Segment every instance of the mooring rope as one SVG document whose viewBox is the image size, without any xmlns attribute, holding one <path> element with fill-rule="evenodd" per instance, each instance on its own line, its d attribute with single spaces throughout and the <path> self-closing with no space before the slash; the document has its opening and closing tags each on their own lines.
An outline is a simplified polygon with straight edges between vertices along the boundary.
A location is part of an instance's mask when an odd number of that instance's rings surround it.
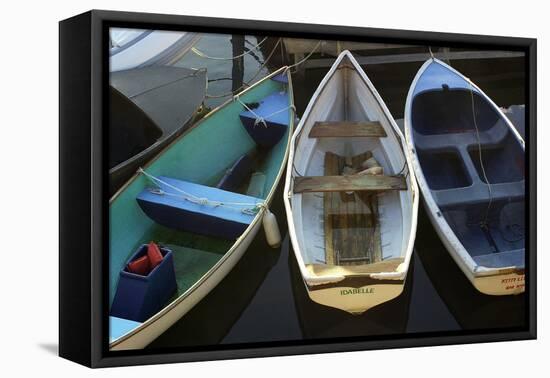
<svg viewBox="0 0 550 378">
<path fill-rule="evenodd" d="M 431 46 L 428 46 L 429 52 L 430 55 L 432 60 L 436 59 L 435 58 L 434 53 L 432 51 Z"/>
<path fill-rule="evenodd" d="M 253 53 L 253 50 L 257 50 L 268 38 L 269 37 L 264 37 L 260 42 L 247 51 L 239 55 L 231 57 L 213 57 L 208 55 L 194 47 L 191 48 L 191 51 L 195 53 L 197 55 L 203 58 L 207 59 L 224 61 L 233 60 L 240 58 Z"/>
<path fill-rule="evenodd" d="M 247 215 L 255 215 L 261 208 L 265 208 L 268 206 L 263 202 L 254 203 L 238 202 L 215 201 L 204 197 L 198 197 L 164 181 L 152 175 L 139 167 L 138 172 L 148 178 L 158 188 L 149 188 L 148 190 L 153 194 L 170 196 L 180 198 L 199 205 L 209 205 L 215 207 L 221 206 L 238 210 Z M 171 189 L 176 191 L 181 194 L 170 193 L 162 189 L 159 184 L 163 185 Z"/>
<path fill-rule="evenodd" d="M 476 130 L 478 149 L 479 159 L 480 165 L 484 179 L 487 184 L 489 199 L 488 205 L 486 209 L 485 216 L 482 222 L 480 226 L 488 228 L 488 220 L 489 214 L 493 199 L 491 183 L 489 181 L 485 169 L 482 156 L 482 148 L 479 129 L 477 123 L 475 111 L 475 101 L 473 88 L 471 80 L 467 79 L 468 80 L 471 98 L 471 103 L 472 113 L 474 124 Z"/>
<path fill-rule="evenodd" d="M 196 77 L 200 72 L 206 72 L 206 68 L 200 68 L 198 69 L 193 69 L 194 71 L 193 73 L 180 77 L 175 80 L 160 84 L 154 87 L 149 88 L 137 93 L 133 94 L 127 98 L 133 99 L 137 97 L 152 91 L 171 85 L 175 83 L 192 77 Z"/>
<path fill-rule="evenodd" d="M 298 62 L 297 62 L 292 65 L 287 66 L 286 71 L 290 70 L 290 69 L 298 66 L 306 62 L 316 51 L 319 47 L 323 41 L 321 40 L 320 40 L 313 49 L 310 53 L 301 60 Z"/>
<path fill-rule="evenodd" d="M 267 63 L 271 58 L 279 45 L 281 46 L 281 54 L 283 45 L 282 42 L 282 38 L 279 38 L 277 42 L 268 56 L 253 77 L 246 82 L 242 84 L 239 88 L 231 92 L 226 93 L 217 95 L 206 94 L 206 98 L 220 98 L 227 97 L 233 95 L 235 91 L 239 91 L 250 85 L 256 78 L 263 69 Z M 312 51 L 305 57 L 300 61 L 286 67 L 285 72 L 302 64 L 306 62 L 317 50 L 323 41 L 318 41 L 318 42 Z"/>
<path fill-rule="evenodd" d="M 234 95 L 234 92 L 242 91 L 245 87 L 249 87 L 251 84 L 263 70 L 273 55 L 278 45 L 279 45 L 283 39 L 279 38 L 274 47 L 270 53 L 253 76 L 239 87 L 233 91 L 221 94 L 215 95 L 206 94 L 206 98 L 222 98 L 232 96 Z"/>
<path fill-rule="evenodd" d="M 266 116 L 260 116 L 245 103 L 241 100 L 239 95 L 235 95 L 233 98 L 237 101 L 255 117 L 255 121 L 254 126 L 255 126 L 260 123 L 262 123 L 267 129 L 267 124 L 265 121 L 271 117 L 284 111 L 291 109 L 295 112 L 296 110 L 295 106 L 291 104 L 291 105 L 288 106 L 278 110 Z"/>
</svg>

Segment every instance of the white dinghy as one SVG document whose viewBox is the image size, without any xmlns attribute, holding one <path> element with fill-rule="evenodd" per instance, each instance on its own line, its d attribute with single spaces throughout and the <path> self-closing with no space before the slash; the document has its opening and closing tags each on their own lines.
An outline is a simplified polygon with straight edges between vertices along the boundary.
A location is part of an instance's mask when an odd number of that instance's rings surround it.
<svg viewBox="0 0 550 378">
<path fill-rule="evenodd" d="M 418 191 L 408 157 L 403 148 L 405 141 L 393 118 L 373 85 L 350 52 L 344 51 L 339 56 L 317 89 L 307 107 L 291 142 L 284 198 L 293 249 L 310 298 L 315 302 L 356 314 L 360 314 L 373 307 L 399 296 L 402 292 L 412 253 L 416 230 L 418 203 Z"/>
<path fill-rule="evenodd" d="M 436 59 L 429 59 L 419 70 L 410 88 L 406 103 L 405 118 L 405 130 L 413 164 L 423 196 L 426 209 L 434 228 L 452 257 L 477 290 L 488 295 L 518 294 L 524 292 L 525 218 L 525 149 L 523 139 L 509 120 L 487 95 L 467 78 L 446 64 Z"/>
</svg>

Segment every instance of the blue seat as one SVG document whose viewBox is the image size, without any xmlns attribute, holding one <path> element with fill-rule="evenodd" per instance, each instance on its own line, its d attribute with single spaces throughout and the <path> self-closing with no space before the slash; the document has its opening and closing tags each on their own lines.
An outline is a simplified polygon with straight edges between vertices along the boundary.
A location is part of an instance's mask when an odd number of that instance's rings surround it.
<svg viewBox="0 0 550 378">
<path fill-rule="evenodd" d="M 271 80 L 285 84 L 288 84 L 288 76 L 286 72 L 282 72 L 282 73 L 276 75 L 271 78 Z"/>
<path fill-rule="evenodd" d="M 168 185 L 158 183 L 163 194 L 159 194 L 152 188 L 145 189 L 137 196 L 137 201 L 142 210 L 152 219 L 156 222 L 167 227 L 184 231 L 228 239 L 235 239 L 241 235 L 254 218 L 255 214 L 245 210 L 253 209 L 259 203 L 263 203 L 262 199 L 190 182 L 161 176 L 160 180 Z M 199 203 L 185 199 L 183 192 L 190 194 L 195 198 L 208 199 L 209 203 Z M 243 205 L 214 206 L 213 202 L 234 203 L 242 203 Z"/>
<path fill-rule="evenodd" d="M 236 191 L 244 183 L 245 179 L 249 177 L 252 172 L 253 167 L 253 163 L 252 158 L 246 154 L 241 156 L 226 173 L 218 183 L 216 186 L 217 188 L 229 191 Z"/>
<path fill-rule="evenodd" d="M 246 130 L 256 143 L 260 146 L 267 147 L 271 147 L 278 143 L 288 130 L 289 123 L 291 115 L 289 105 L 289 100 L 287 92 L 279 92 L 266 97 L 258 102 L 257 107 L 253 108 L 249 105 L 253 112 L 246 110 L 240 114 L 241 121 Z M 262 122 L 256 123 L 257 118 L 256 115 L 265 119 L 265 126 Z"/>
<path fill-rule="evenodd" d="M 113 316 L 109 316 L 109 343 L 114 341 L 141 325 L 141 323 L 139 322 Z"/>
</svg>

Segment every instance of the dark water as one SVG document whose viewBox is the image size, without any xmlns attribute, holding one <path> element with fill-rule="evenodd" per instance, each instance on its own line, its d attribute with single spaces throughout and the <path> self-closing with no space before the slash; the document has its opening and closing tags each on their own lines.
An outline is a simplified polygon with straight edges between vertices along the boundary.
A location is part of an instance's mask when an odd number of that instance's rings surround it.
<svg viewBox="0 0 550 378">
<path fill-rule="evenodd" d="M 524 295 L 499 297 L 485 296 L 476 291 L 451 258 L 439 239 L 421 206 L 413 259 L 403 295 L 357 316 L 317 304 L 309 299 L 297 267 L 288 236 L 282 198 L 282 181 L 271 210 L 276 214 L 284 241 L 279 249 L 270 249 L 261 230 L 239 263 L 217 287 L 185 316 L 147 348 L 154 348 L 265 342 L 292 340 L 336 338 L 464 330 L 483 330 L 510 327 L 520 327 L 526 324 L 526 299 Z M 468 76 L 501 106 L 524 103 L 525 76 L 523 70 L 523 58 L 502 60 L 459 61 L 450 63 Z M 388 106 L 396 119 L 402 117 L 407 92 L 414 75 L 423 62 L 415 63 L 375 65 L 365 69 Z M 267 73 L 267 68 L 262 68 L 263 59 L 269 52 L 264 49 L 244 58 L 244 72 L 235 71 L 231 61 L 207 61 L 193 54 L 186 55 L 178 65 L 197 68 L 207 65 L 210 81 L 209 94 L 229 92 L 242 77 L 247 81 L 259 71 Z M 299 116 L 327 70 L 320 69 L 293 76 L 297 109 Z M 209 36 L 201 41 L 197 47 L 203 52 L 217 56 L 232 56 L 231 36 Z M 246 37 L 246 46 L 253 46 L 262 37 Z M 209 98 L 208 105 L 215 106 L 225 100 L 218 98 Z"/>
</svg>

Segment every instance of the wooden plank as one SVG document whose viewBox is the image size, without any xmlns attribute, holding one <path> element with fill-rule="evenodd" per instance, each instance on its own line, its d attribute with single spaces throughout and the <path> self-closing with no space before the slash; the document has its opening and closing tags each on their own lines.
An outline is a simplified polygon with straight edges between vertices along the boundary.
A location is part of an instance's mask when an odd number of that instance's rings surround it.
<svg viewBox="0 0 550 378">
<path fill-rule="evenodd" d="M 381 175 L 377 176 L 365 175 L 353 175 L 351 176 L 311 176 L 295 177 L 294 182 L 294 193 L 322 192 L 360 191 L 376 191 L 399 190 L 407 190 L 406 180 L 402 175 L 396 176 L 387 176 Z"/>
<path fill-rule="evenodd" d="M 344 266 L 338 265 L 310 264 L 306 264 L 306 269 L 311 273 L 317 276 L 331 276 L 335 275 L 350 276 L 372 273 L 391 272 L 395 272 L 399 266 L 404 262 L 404 258 L 400 257 L 398 258 L 392 258 L 375 263 L 359 265 L 348 265 Z"/>
<path fill-rule="evenodd" d="M 324 220 L 325 242 L 325 258 L 326 264 L 335 265 L 334 240 L 333 228 L 337 227 L 337 218 L 330 216 L 334 208 L 338 208 L 336 201 L 338 200 L 338 193 L 323 193 L 324 211 Z M 324 170 L 325 174 L 337 175 L 339 172 L 338 156 L 329 152 L 325 153 Z M 332 205 L 334 200 L 334 206 Z"/>
<path fill-rule="evenodd" d="M 392 49 L 418 47 L 419 46 L 397 44 L 377 43 L 371 43 L 347 41 L 328 41 L 322 41 L 315 51 L 322 54 L 336 56 L 343 50 L 357 51 L 376 50 Z M 319 42 L 318 40 L 308 39 L 287 38 L 283 38 L 285 49 L 289 54 L 309 54 L 316 47 Z"/>
<path fill-rule="evenodd" d="M 371 192 L 363 197 L 358 196 L 366 192 L 353 192 L 349 193 L 343 192 L 324 192 L 324 221 L 325 243 L 325 262 L 329 265 L 361 265 L 370 264 L 381 260 L 381 252 L 379 240 L 380 232 L 376 215 L 377 199 L 376 192 Z M 324 173 L 333 177 L 342 177 L 336 175 L 341 173 L 345 165 L 359 170 L 362 162 L 373 155 L 368 151 L 353 157 L 344 158 L 330 152 L 325 153 Z"/>
<path fill-rule="evenodd" d="M 356 213 L 355 218 L 358 224 L 363 224 L 364 228 L 357 235 L 357 246 L 354 248 L 363 249 L 365 255 L 369 257 L 368 260 L 362 263 L 373 263 L 371 249 L 371 239 L 370 235 L 373 229 L 376 225 L 376 220 L 371 210 L 363 196 L 367 196 L 368 200 L 370 200 L 371 196 L 375 196 L 374 192 L 354 192 L 355 200 L 355 207 L 354 209 Z M 363 154 L 354 156 L 352 160 L 353 167 L 359 171 L 362 169 L 361 164 L 366 160 L 372 157 L 372 153 L 368 151 Z"/>
<path fill-rule="evenodd" d="M 485 59 L 514 58 L 526 56 L 523 52 L 501 51 L 456 51 L 446 53 L 438 52 L 434 52 L 434 58 L 452 60 Z M 381 55 L 377 56 L 354 56 L 360 65 L 386 64 L 397 63 L 422 62 L 430 58 L 430 53 L 412 53 L 408 54 Z M 303 64 L 304 68 L 324 68 L 332 66 L 334 59 L 310 59 Z"/>
<path fill-rule="evenodd" d="M 337 122 L 316 122 L 310 131 L 309 138 L 338 137 L 386 137 L 387 135 L 382 125 L 378 122 L 360 122 L 341 121 Z"/>
</svg>

